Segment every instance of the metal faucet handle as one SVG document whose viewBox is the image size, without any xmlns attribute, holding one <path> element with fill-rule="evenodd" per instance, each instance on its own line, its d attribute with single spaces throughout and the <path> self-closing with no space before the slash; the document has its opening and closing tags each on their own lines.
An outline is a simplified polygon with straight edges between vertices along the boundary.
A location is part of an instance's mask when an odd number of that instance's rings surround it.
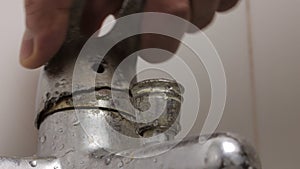
<svg viewBox="0 0 300 169">
<path fill-rule="evenodd" d="M 80 39 L 84 36 L 81 33 L 81 28 L 80 30 L 82 15 L 84 10 L 85 2 L 87 0 L 74 0 L 73 4 L 71 9 L 69 22 L 69 26 L 66 39 L 65 40 L 64 44 L 72 42 L 74 40 Z"/>
<path fill-rule="evenodd" d="M 90 37 L 82 33 L 81 28 L 81 22 L 86 2 L 86 0 L 74 0 L 73 3 L 70 14 L 69 24 L 67 34 L 64 42 L 62 46 L 52 59 L 47 63 L 46 67 L 48 70 L 48 72 L 52 72 L 52 74 L 57 74 L 61 68 L 67 64 L 61 60 L 66 60 L 66 62 L 70 62 L 69 60 L 76 58 L 84 44 L 85 44 Z M 119 18 L 132 14 L 142 12 L 145 0 L 124 0 L 120 10 L 116 17 Z M 121 47 L 122 51 L 127 50 L 129 51 L 124 53 L 130 53 L 131 51 L 139 48 L 139 38 L 132 38 L 129 45 L 129 43 L 123 43 Z M 121 29 L 118 29 L 118 22 L 117 22 L 114 29 L 116 31 L 112 31 L 113 34 L 117 34 L 120 33 Z M 139 25 L 135 25 L 131 28 L 139 29 Z"/>
<path fill-rule="evenodd" d="M 111 93 L 115 90 L 120 101 L 127 98 L 128 93 L 124 88 L 128 86 L 127 80 L 120 79 L 118 89 L 110 86 L 114 72 L 125 55 L 138 48 L 139 42 L 136 36 L 116 50 L 120 53 L 112 53 L 108 54 L 102 71 L 95 70 L 94 66 L 100 58 L 94 55 L 84 57 L 83 61 L 79 63 L 81 70 L 78 76 L 85 78 L 79 81 L 97 82 L 90 85 L 84 86 L 86 90 L 79 88 L 74 91 L 72 87 L 72 80 L 76 57 L 87 39 L 80 33 L 80 25 L 82 13 L 84 8 L 85 0 L 74 0 L 67 37 L 61 49 L 41 73 L 40 87 L 37 105 L 37 125 L 39 129 L 38 153 L 35 157 L 18 159 L 0 157 L 0 169 L 72 169 L 117 168 L 128 169 L 141 168 L 148 169 L 152 168 L 175 169 L 261 169 L 260 161 L 250 145 L 242 140 L 230 134 L 214 134 L 210 136 L 190 138 L 180 142 L 173 140 L 180 128 L 179 120 L 183 89 L 177 82 L 159 79 L 143 81 L 130 86 L 130 98 L 133 105 L 138 111 L 126 111 L 129 102 L 119 102 L 119 108 L 115 107 L 117 103 L 111 101 Z M 138 12 L 142 9 L 144 0 L 125 0 L 118 17 L 124 16 Z M 159 118 L 152 121 L 130 121 L 125 116 L 131 116 L 135 119 L 152 119 L 155 115 L 149 107 L 150 100 L 156 100 L 158 106 L 165 101 L 167 106 Z M 115 33 L 121 33 L 123 25 L 117 22 L 110 35 L 104 41 L 113 41 L 119 36 Z M 135 74 L 136 58 L 119 74 L 126 76 Z M 132 23 L 126 23 L 127 29 L 139 29 L 138 22 Z M 79 102 L 78 108 L 73 104 L 76 97 Z M 90 100 L 90 95 L 95 95 L 97 101 Z M 92 78 L 92 73 L 96 74 L 96 80 Z M 141 138 L 151 138 L 145 141 L 141 141 Z"/>
<path fill-rule="evenodd" d="M 82 15 L 86 0 L 74 0 L 72 9 L 71 10 L 70 23 L 66 39 L 63 45 L 56 55 L 48 62 L 41 74 L 36 105 L 37 119 L 37 123 L 40 123 L 38 119 L 44 119 L 39 117 L 42 114 L 60 99 L 64 97 L 68 97 L 72 95 L 73 76 L 75 63 L 82 48 L 86 43 L 88 39 L 97 40 L 100 38 L 94 36 L 91 38 L 85 36 L 81 33 L 80 26 Z M 106 65 L 103 65 L 105 70 L 103 73 L 97 73 L 96 86 L 87 86 L 87 88 L 100 88 L 104 86 L 107 87 L 110 82 L 111 76 L 116 68 L 115 65 L 118 65 L 126 54 L 130 53 L 134 50 L 139 48 L 139 37 L 134 37 L 118 46 L 118 48 L 113 49 L 114 53 L 110 53 L 106 58 Z M 103 56 L 97 52 L 96 54 L 85 57 L 83 63 L 78 66 L 86 70 L 81 73 L 81 76 L 88 77 L 86 81 L 95 81 L 92 74 L 96 72 L 98 67 L 94 68 L 95 65 L 99 64 L 99 55 Z M 120 17 L 136 13 L 141 12 L 143 8 L 144 0 L 125 0 L 117 16 Z M 108 42 L 117 39 L 119 34 L 124 30 L 124 26 L 117 22 L 115 26 L 108 36 L 101 38 Z M 130 67 L 122 73 L 135 74 L 135 63 L 134 61 Z M 139 25 L 130 25 L 130 29 L 139 29 Z M 102 46 L 92 42 L 93 45 L 95 45 L 97 50 L 102 48 Z"/>
</svg>

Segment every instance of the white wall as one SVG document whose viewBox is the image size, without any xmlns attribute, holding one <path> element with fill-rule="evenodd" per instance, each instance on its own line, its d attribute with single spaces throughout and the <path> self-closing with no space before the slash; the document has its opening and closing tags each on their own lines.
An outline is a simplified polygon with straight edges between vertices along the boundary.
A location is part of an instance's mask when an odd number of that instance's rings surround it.
<svg viewBox="0 0 300 169">
<path fill-rule="evenodd" d="M 215 46 L 219 53 L 224 65 L 227 78 L 228 91 L 227 102 L 223 119 L 219 127 L 219 131 L 230 131 L 242 135 L 253 144 L 255 144 L 256 138 L 255 123 L 253 111 L 253 90 L 251 84 L 251 73 L 249 55 L 248 28 L 246 10 L 246 1 L 241 1 L 239 5 L 231 12 L 217 15 L 215 23 L 205 31 Z"/>
<path fill-rule="evenodd" d="M 24 28 L 24 18 L 22 0 L 14 0 L 12 1 L 0 1 L 0 18 L 1 22 L 0 35 L 0 49 L 1 53 L 0 72 L 1 84 L 0 93 L 0 105 L 1 109 L 0 114 L 0 155 L 30 155 L 35 152 L 36 136 L 36 132 L 32 122 L 33 121 L 33 117 L 37 79 L 38 71 L 28 71 L 20 67 L 18 61 L 19 48 Z"/>
<path fill-rule="evenodd" d="M 251 11 L 253 42 L 253 50 L 254 68 L 256 95 L 256 110 L 258 114 L 259 142 L 259 147 L 261 152 L 261 156 L 266 168 L 278 168 L 293 169 L 300 167 L 296 164 L 299 162 L 300 142 L 299 124 L 300 116 L 300 45 L 300 21 L 299 19 L 300 13 L 299 9 L 300 5 L 300 0 L 280 1 L 282 0 L 251 0 Z"/>
<path fill-rule="evenodd" d="M 227 129 L 241 133 L 249 139 L 253 138 L 262 160 L 263 168 L 269 168 L 278 169 L 282 168 L 291 169 L 298 168 L 300 135 L 298 130 L 300 127 L 300 88 L 300 21 L 299 0 L 286 1 L 274 0 L 244 0 L 235 12 L 225 16 L 216 21 L 212 27 L 207 32 L 214 42 L 222 56 L 228 78 L 229 98 L 224 119 L 219 129 Z M 243 11 L 237 16 L 246 20 L 233 20 L 234 13 L 239 11 Z"/>
<path fill-rule="evenodd" d="M 279 0 L 242 0 L 238 7 L 229 13 L 219 14 L 212 26 L 204 31 L 212 41 L 220 54 L 225 67 L 228 83 L 228 97 L 225 112 L 218 131 L 232 131 L 245 137 L 257 147 L 260 152 L 264 168 L 284 169 L 293 169 L 297 167 L 300 137 L 298 132 L 300 116 L 300 88 L 300 65 L 300 23 L 298 18 L 300 14 L 299 8 L 300 0 L 291 0 L 287 2 Z M 29 71 L 20 67 L 18 63 L 18 52 L 24 24 L 24 18 L 22 4 L 22 0 L 0 1 L 1 16 L 0 47 L 2 58 L 0 75 L 2 80 L 0 90 L 1 94 L 0 129 L 0 155 L 30 155 L 35 152 L 36 138 L 36 131 L 33 125 L 35 93 L 38 71 Z M 205 82 L 200 90 L 205 98 L 202 103 L 201 111 L 207 111 L 209 104 L 209 87 Z M 198 125 L 193 129 L 193 133 L 198 133 L 203 121 L 202 115 L 198 120 Z M 199 77 L 203 74 L 200 70 Z"/>
</svg>

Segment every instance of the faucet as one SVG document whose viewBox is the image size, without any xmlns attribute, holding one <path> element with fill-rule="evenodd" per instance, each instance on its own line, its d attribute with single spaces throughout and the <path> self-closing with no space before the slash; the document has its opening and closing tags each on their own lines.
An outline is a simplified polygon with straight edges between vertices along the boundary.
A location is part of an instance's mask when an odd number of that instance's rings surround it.
<svg viewBox="0 0 300 169">
<path fill-rule="evenodd" d="M 76 59 L 88 38 L 81 35 L 79 26 L 85 0 L 74 0 L 68 34 L 64 44 L 54 58 L 43 68 L 38 89 L 40 94 L 37 98 L 37 114 L 35 124 L 39 131 L 38 151 L 35 156 L 23 158 L 0 157 L 0 169 L 93 169 L 97 168 L 106 169 L 118 168 L 123 169 L 146 169 L 150 168 L 171 169 L 261 169 L 260 161 L 252 146 L 242 139 L 235 135 L 227 133 L 215 133 L 211 135 L 192 137 L 177 142 L 174 137 L 180 132 L 180 110 L 183 99 L 181 95 L 184 91 L 183 87 L 175 81 L 164 79 L 150 79 L 139 82 L 134 78 L 129 81 L 127 77 L 135 77 L 136 57 L 133 58 L 131 64 L 126 69 L 119 72 L 123 78 L 118 78 L 116 84 L 112 85 L 113 75 L 117 67 L 128 54 L 138 50 L 138 36 L 127 39 L 116 46 L 104 56 L 102 62 L 98 63 L 102 56 L 87 55 L 85 59 L 78 63 Z M 141 11 L 144 1 L 140 0 L 125 0 L 119 15 L 121 17 Z M 162 107 L 161 103 L 165 103 L 165 107 L 159 117 L 148 108 L 153 104 Z M 74 81 L 74 69 L 77 65 L 81 71 L 77 75 L 82 79 Z M 118 30 L 118 22 L 112 32 Z M 153 119 L 148 121 L 142 119 Z M 91 83 L 89 79 L 94 79 Z"/>
</svg>

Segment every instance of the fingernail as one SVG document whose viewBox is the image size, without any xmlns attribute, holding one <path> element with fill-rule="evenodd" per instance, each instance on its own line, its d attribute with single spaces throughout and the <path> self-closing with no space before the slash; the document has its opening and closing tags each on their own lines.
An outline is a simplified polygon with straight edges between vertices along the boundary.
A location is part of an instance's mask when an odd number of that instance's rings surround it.
<svg viewBox="0 0 300 169">
<path fill-rule="evenodd" d="M 20 52 L 20 57 L 23 61 L 23 59 L 27 59 L 32 54 L 33 50 L 33 34 L 30 32 L 32 31 L 26 30 L 23 36 L 22 44 Z"/>
</svg>

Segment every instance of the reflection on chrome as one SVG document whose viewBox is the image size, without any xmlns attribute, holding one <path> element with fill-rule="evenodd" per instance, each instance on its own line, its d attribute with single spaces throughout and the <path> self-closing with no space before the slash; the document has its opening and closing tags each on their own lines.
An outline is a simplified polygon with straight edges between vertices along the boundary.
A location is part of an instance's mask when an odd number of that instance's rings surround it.
<svg viewBox="0 0 300 169">
<path fill-rule="evenodd" d="M 81 68 L 86 71 L 81 72 L 80 77 L 88 79 L 92 71 L 97 74 L 92 87 L 82 90 L 80 85 L 72 83 L 74 60 L 87 38 L 81 35 L 79 30 L 80 18 L 84 5 L 84 0 L 74 0 L 74 6 L 71 18 L 68 36 L 62 48 L 44 69 L 41 75 L 37 105 L 37 116 L 36 124 L 39 130 L 38 152 L 35 157 L 18 159 L 14 158 L 0 158 L 0 169 L 93 169 L 97 168 L 106 169 L 151 169 L 155 168 L 164 169 L 261 169 L 259 158 L 250 145 L 243 140 L 230 134 L 213 134 L 209 136 L 192 137 L 179 141 L 173 139 L 180 130 L 179 119 L 183 88 L 174 81 L 162 79 L 154 79 L 141 82 L 132 81 L 133 86 L 123 77 L 135 75 L 135 61 L 124 71 L 116 87 L 110 86 L 114 71 L 123 58 L 117 54 L 130 52 L 127 44 L 137 47 L 136 43 L 123 44 L 117 53 L 112 52 L 109 56 L 105 57 L 99 68 L 95 69 L 96 58 L 87 58 L 86 62 L 80 63 Z M 141 8 L 143 1 L 139 0 L 125 0 L 120 16 L 138 12 Z M 143 113 L 149 109 L 149 100 L 154 101 L 159 108 L 162 102 L 166 103 L 162 113 L 156 120 L 146 121 L 154 116 L 150 113 Z M 112 102 L 111 92 L 116 92 L 117 102 Z M 149 118 L 144 121 L 133 121 L 137 118 Z M 123 99 L 130 93 L 130 101 Z M 136 110 L 131 111 L 131 103 Z M 129 85 L 132 89 L 125 90 Z"/>
</svg>

